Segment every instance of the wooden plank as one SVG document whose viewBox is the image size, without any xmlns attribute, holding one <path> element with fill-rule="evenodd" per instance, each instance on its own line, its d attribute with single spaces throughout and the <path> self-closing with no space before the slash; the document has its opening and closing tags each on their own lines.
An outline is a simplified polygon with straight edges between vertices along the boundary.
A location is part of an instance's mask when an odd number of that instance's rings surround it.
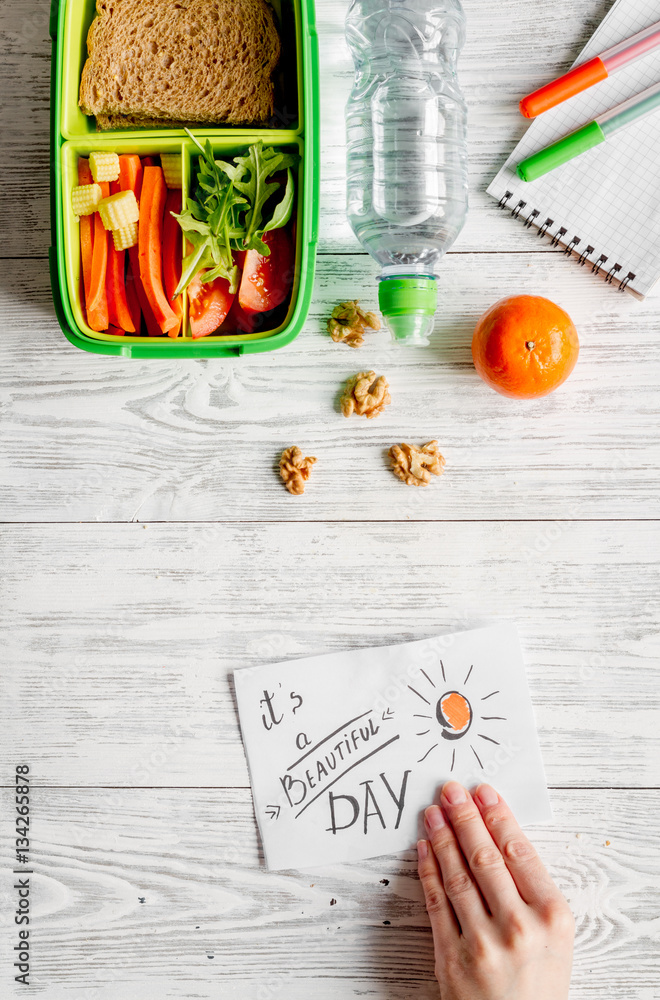
<svg viewBox="0 0 660 1000">
<path fill-rule="evenodd" d="M 481 0 L 467 0 L 468 37 L 460 62 L 460 77 L 469 108 L 469 140 L 471 212 L 466 226 L 456 245 L 456 250 L 550 251 L 550 246 L 508 219 L 485 194 L 485 188 L 527 126 L 516 107 L 521 96 L 541 82 L 562 72 L 576 56 L 609 5 L 607 0 L 578 5 L 571 0 L 558 0 L 553 5 L 553 31 L 549 33 L 543 4 L 521 6 L 520 0 L 508 0 L 486 11 Z M 8 223 L 3 234 L 3 256 L 44 255 L 50 243 L 48 196 L 49 171 L 48 148 L 50 73 L 50 39 L 42 0 L 6 0 L 0 11 L 0 41 L 6 54 L 0 69 L 0 113 L 4 140 L 0 152 L 0 169 L 3 180 L 0 209 Z M 357 244 L 345 218 L 345 161 L 344 106 L 352 83 L 352 64 L 344 38 L 345 3 L 334 0 L 318 0 L 317 9 L 322 79 L 322 179 L 320 251 L 357 250 Z"/>
<path fill-rule="evenodd" d="M 365 257 L 320 256 L 315 299 L 303 334 L 283 352 L 232 360 L 139 361 L 88 355 L 68 346 L 53 316 L 45 261 L 8 261 L 0 301 L 3 317 L 3 451 L 0 460 L 0 518 L 7 520 L 256 520 L 658 517 L 660 350 L 655 306 L 616 293 L 569 262 L 533 255 L 455 255 L 447 260 L 448 281 L 442 285 L 435 333 L 428 348 L 400 348 L 382 330 L 358 351 L 330 342 L 323 322 L 340 298 L 362 296 L 366 304 L 375 305 L 375 268 Z M 582 356 L 570 380 L 552 396 L 536 401 L 509 401 L 486 387 L 473 370 L 470 347 L 472 329 L 480 313 L 507 291 L 543 294 L 560 301 L 574 317 L 582 339 Z M 418 491 L 399 483 L 388 470 L 387 448 L 402 439 L 420 443 L 437 437 L 448 464 L 443 478 Z M 347 375 L 372 367 L 390 380 L 393 404 L 374 421 L 340 416 L 337 399 Z M 282 488 L 275 466 L 282 449 L 295 443 L 319 458 L 305 496 L 293 498 Z"/>
<path fill-rule="evenodd" d="M 516 622 L 520 628 L 548 778 L 552 785 L 646 786 L 658 783 L 659 740 L 656 705 L 658 685 L 657 605 L 660 532 L 658 522 L 396 523 L 352 524 L 315 522 L 310 524 L 72 525 L 9 526 L 4 529 L 0 602 L 5 618 L 6 695 L 0 700 L 0 730 L 14 734 L 2 747 L 5 774 L 19 751 L 33 766 L 35 783 L 51 785 L 246 786 L 248 781 L 230 680 L 234 668 L 350 648 L 391 644 L 505 620 Z"/>
<path fill-rule="evenodd" d="M 130 993 L 149 999 L 229 996 L 238 1000 L 284 996 L 295 1000 L 312 995 L 324 1000 L 366 995 L 398 1000 L 414 997 L 436 1000 L 431 938 L 412 852 L 309 872 L 266 873 L 258 847 L 249 790 L 37 789 L 32 795 L 33 839 L 33 986 L 47 991 L 49 1000 L 79 997 L 119 1000 Z M 657 984 L 657 916 L 660 879 L 654 820 L 660 819 L 659 791 L 574 791 L 553 794 L 556 823 L 529 831 L 578 918 L 572 999 L 653 1000 Z M 5 933 L 0 981 L 11 997 L 20 995 L 8 974 L 12 935 Z M 4 817 L 10 810 L 9 793 L 3 789 L 1 799 Z M 4 824 L 4 857 L 11 856 Z"/>
</svg>

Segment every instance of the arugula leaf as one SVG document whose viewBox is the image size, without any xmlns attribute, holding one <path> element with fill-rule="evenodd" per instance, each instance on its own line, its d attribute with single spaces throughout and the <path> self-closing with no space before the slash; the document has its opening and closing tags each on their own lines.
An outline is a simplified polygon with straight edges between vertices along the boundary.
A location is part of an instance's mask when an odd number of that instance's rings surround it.
<svg viewBox="0 0 660 1000">
<path fill-rule="evenodd" d="M 278 181 L 268 183 L 268 178 L 277 172 L 286 169 L 289 176 L 291 167 L 297 162 L 297 155 L 276 150 L 271 147 L 264 149 L 261 141 L 249 147 L 247 155 L 234 157 L 234 164 L 219 164 L 239 191 L 245 195 L 248 205 L 243 214 L 244 233 L 242 239 L 242 249 L 258 249 L 263 252 L 258 246 L 265 247 L 260 238 L 268 228 L 278 228 L 278 225 L 269 227 L 268 222 L 264 223 L 263 216 L 263 208 L 280 185 Z M 291 214 L 293 201 L 292 190 L 287 213 L 282 211 L 279 226 L 286 224 Z M 283 197 L 287 200 L 287 191 Z"/>
<path fill-rule="evenodd" d="M 192 213 L 189 199 L 188 210 L 180 214 L 173 213 L 183 231 L 187 233 L 195 232 L 207 236 L 211 234 L 211 229 L 207 223 L 199 221 Z"/>
<path fill-rule="evenodd" d="M 181 279 L 177 288 L 177 295 L 181 290 L 186 289 L 198 272 L 205 267 L 206 255 L 209 253 L 208 238 L 197 247 L 193 249 L 193 252 L 185 257 L 182 262 L 182 270 Z"/>
<path fill-rule="evenodd" d="M 236 292 L 238 272 L 233 261 L 228 222 L 236 205 L 243 204 L 245 200 L 218 167 L 214 158 L 210 141 L 203 146 L 192 133 L 188 133 L 200 151 L 195 189 L 196 197 L 187 199 L 185 211 L 175 216 L 193 249 L 183 260 L 181 279 L 174 294 L 180 294 L 201 270 L 213 269 L 213 278 L 223 276 L 229 282 L 231 291 Z M 205 273 L 201 281 L 214 280 Z"/>
<path fill-rule="evenodd" d="M 179 295 L 201 271 L 205 272 L 200 279 L 204 283 L 223 277 L 229 282 L 231 293 L 237 290 L 238 272 L 231 251 L 253 249 L 267 257 L 271 250 L 262 240 L 264 233 L 285 226 L 292 214 L 294 198 L 294 184 L 292 170 L 299 156 L 269 147 L 265 149 L 261 141 L 250 146 L 246 154 L 234 157 L 233 163 L 214 158 L 209 139 L 204 145 L 186 128 L 187 133 L 199 150 L 193 197 L 187 197 L 185 209 L 179 214 L 173 213 L 193 250 L 183 259 L 181 279 L 174 294 Z M 273 197 L 282 184 L 272 176 L 285 170 L 287 174 L 285 189 L 279 201 L 273 204 Z"/>
<path fill-rule="evenodd" d="M 292 173 L 290 167 L 287 170 L 287 182 L 284 194 L 282 199 L 275 207 L 270 221 L 265 226 L 261 232 L 266 232 L 281 228 L 289 221 L 292 212 L 294 195 L 294 185 Z"/>
</svg>

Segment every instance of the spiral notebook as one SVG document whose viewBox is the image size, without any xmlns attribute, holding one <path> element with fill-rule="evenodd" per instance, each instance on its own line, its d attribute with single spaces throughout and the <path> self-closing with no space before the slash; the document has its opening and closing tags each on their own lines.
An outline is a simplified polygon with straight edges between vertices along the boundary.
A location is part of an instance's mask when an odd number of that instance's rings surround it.
<svg viewBox="0 0 660 1000">
<path fill-rule="evenodd" d="M 522 182 L 514 171 L 518 162 L 660 80 L 660 50 L 656 50 L 585 92 L 556 107 L 535 120 L 487 190 L 513 217 L 528 228 L 537 227 L 539 235 L 551 238 L 554 246 L 561 246 L 582 265 L 603 276 L 608 283 L 643 299 L 660 276 L 660 111 L 591 150 L 531 183 Z M 580 64 L 658 20 L 658 0 L 617 0 L 574 64 Z M 550 80 L 533 80 L 529 90 Z"/>
</svg>

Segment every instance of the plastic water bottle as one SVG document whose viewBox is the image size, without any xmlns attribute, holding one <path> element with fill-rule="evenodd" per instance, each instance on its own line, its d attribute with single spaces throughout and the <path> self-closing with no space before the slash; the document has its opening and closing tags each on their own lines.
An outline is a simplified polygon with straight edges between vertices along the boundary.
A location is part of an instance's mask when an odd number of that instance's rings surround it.
<svg viewBox="0 0 660 1000">
<path fill-rule="evenodd" d="M 465 16 L 459 0 L 353 0 L 346 18 L 346 37 L 355 65 L 355 80 L 346 110 L 347 132 L 347 215 L 358 241 L 383 268 L 379 283 L 379 306 L 395 341 L 425 344 L 433 328 L 437 297 L 436 269 L 463 227 L 467 211 L 467 109 L 456 77 L 456 62 L 465 39 Z"/>
</svg>

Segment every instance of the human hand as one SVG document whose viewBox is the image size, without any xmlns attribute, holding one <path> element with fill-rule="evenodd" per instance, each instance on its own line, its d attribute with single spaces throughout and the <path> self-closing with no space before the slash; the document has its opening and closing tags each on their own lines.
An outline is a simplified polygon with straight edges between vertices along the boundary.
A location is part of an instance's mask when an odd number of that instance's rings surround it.
<svg viewBox="0 0 660 1000">
<path fill-rule="evenodd" d="M 480 784 L 473 797 L 459 784 L 453 780 L 442 787 L 441 806 L 433 805 L 425 810 L 425 824 L 428 840 L 418 841 L 418 869 L 432 926 L 435 954 L 435 971 L 440 987 L 441 1000 L 567 1000 L 573 953 L 574 919 L 565 900 L 507 806 L 490 785 Z"/>
</svg>

